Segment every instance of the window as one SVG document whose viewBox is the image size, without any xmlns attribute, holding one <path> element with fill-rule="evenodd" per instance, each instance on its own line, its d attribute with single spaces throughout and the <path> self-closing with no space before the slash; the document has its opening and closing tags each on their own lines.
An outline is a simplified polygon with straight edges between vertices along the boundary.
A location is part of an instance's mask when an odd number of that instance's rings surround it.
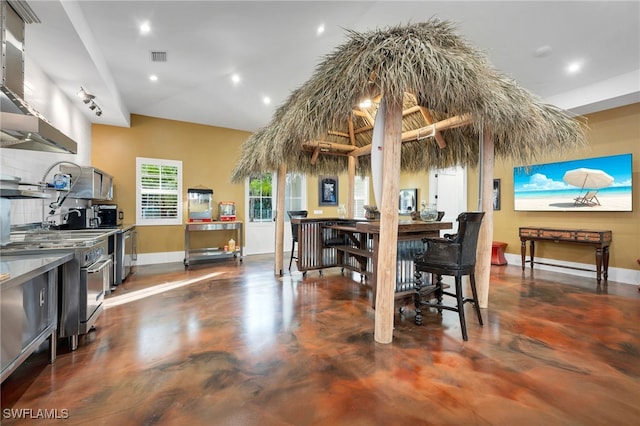
<svg viewBox="0 0 640 426">
<path fill-rule="evenodd" d="M 263 222 L 272 221 L 273 217 L 273 201 L 272 197 L 273 191 L 273 175 L 270 173 L 255 177 L 249 178 L 249 221 L 254 222 Z"/>
<path fill-rule="evenodd" d="M 136 157 L 136 225 L 182 225 L 182 161 L 177 161 Z"/>
<path fill-rule="evenodd" d="M 291 210 L 306 210 L 306 182 L 305 175 L 297 173 L 289 173 L 286 177 L 285 200 L 285 212 Z M 289 219 L 288 215 L 285 215 L 285 222 L 290 220 Z"/>
<path fill-rule="evenodd" d="M 369 177 L 365 177 L 355 176 L 354 185 L 354 218 L 364 218 L 365 214 L 364 205 L 367 205 L 369 201 Z"/>
</svg>

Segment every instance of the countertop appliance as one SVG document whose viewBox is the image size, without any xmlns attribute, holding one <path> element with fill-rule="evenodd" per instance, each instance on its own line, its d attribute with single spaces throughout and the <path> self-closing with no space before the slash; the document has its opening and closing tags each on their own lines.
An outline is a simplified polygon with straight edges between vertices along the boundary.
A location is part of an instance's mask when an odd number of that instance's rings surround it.
<svg viewBox="0 0 640 426">
<path fill-rule="evenodd" d="M 235 202 L 228 201 L 224 201 L 219 203 L 219 221 L 236 221 L 236 211 Z"/>
<path fill-rule="evenodd" d="M 114 204 L 100 204 L 92 206 L 96 212 L 97 216 L 99 220 L 99 227 L 106 228 L 110 228 L 117 227 L 122 225 L 122 212 L 118 210 L 118 206 Z"/>
<path fill-rule="evenodd" d="M 96 200 L 111 200 L 113 196 L 113 179 L 111 175 L 95 167 L 82 167 L 80 171 L 75 167 L 64 165 L 60 165 L 60 173 L 69 175 L 73 179 L 78 178 L 78 179 L 69 193 L 68 198 Z M 76 175 L 80 174 L 79 179 Z"/>
<path fill-rule="evenodd" d="M 188 198 L 189 223 L 198 222 L 211 222 L 213 217 L 212 206 L 213 190 L 204 188 L 190 188 L 187 190 Z"/>
<path fill-rule="evenodd" d="M 108 254 L 108 236 L 115 234 L 117 230 L 97 230 L 41 230 L 12 232 L 10 242 L 0 250 L 1 256 L 24 256 L 32 254 L 44 254 L 65 252 L 74 254 L 72 260 L 63 265 L 59 282 L 58 337 L 69 338 L 70 350 L 77 349 L 79 336 L 89 332 L 102 312 L 105 291 L 112 279 L 112 260 Z"/>
<path fill-rule="evenodd" d="M 69 210 L 67 214 L 67 219 L 66 221 L 68 229 L 73 230 L 87 229 L 98 228 L 101 223 L 99 217 L 95 217 L 95 212 L 93 208 L 75 208 Z"/>
</svg>

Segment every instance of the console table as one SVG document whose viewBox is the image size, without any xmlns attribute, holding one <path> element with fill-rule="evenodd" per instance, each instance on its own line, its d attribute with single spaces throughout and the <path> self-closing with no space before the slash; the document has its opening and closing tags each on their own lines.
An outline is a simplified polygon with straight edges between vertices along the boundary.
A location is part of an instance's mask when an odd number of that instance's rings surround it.
<svg viewBox="0 0 640 426">
<path fill-rule="evenodd" d="M 530 263 L 532 269 L 534 263 L 580 270 L 593 271 L 588 269 L 567 266 L 534 261 L 535 245 L 535 241 L 543 241 L 558 243 L 568 243 L 594 247 L 596 252 L 596 267 L 597 283 L 600 284 L 602 275 L 607 282 L 608 275 L 609 253 L 609 249 L 612 239 L 612 231 L 608 230 L 596 230 L 552 228 L 526 227 L 522 227 L 518 229 L 521 242 L 521 249 L 522 269 L 524 270 L 526 262 Z M 530 261 L 525 261 L 526 255 L 526 242 L 530 241 Z"/>
</svg>

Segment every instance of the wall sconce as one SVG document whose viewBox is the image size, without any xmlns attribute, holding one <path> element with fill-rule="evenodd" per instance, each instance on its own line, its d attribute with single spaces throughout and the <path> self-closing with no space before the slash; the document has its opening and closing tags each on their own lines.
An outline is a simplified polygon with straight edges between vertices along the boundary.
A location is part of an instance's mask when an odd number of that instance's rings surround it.
<svg viewBox="0 0 640 426">
<path fill-rule="evenodd" d="M 89 109 L 95 112 L 98 117 L 102 115 L 102 111 L 100 107 L 94 102 L 95 96 L 87 92 L 81 85 L 80 91 L 76 94 L 82 99 L 83 103 L 88 104 Z"/>
</svg>

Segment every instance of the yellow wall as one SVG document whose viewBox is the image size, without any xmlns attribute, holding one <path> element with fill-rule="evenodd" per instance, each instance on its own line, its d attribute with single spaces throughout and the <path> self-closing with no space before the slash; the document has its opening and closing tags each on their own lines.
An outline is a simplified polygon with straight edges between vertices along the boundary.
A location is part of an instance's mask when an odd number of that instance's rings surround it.
<svg viewBox="0 0 640 426">
<path fill-rule="evenodd" d="M 633 189 L 633 212 L 587 212 L 583 211 L 549 212 L 514 211 L 513 167 L 522 165 L 496 159 L 494 177 L 501 179 L 501 210 L 494 212 L 494 241 L 502 241 L 508 243 L 507 252 L 519 254 L 521 245 L 518 235 L 518 228 L 522 226 L 536 226 L 599 229 L 612 230 L 613 239 L 610 249 L 610 266 L 628 269 L 637 269 L 636 259 L 640 258 L 640 183 L 638 176 L 640 169 L 640 103 L 587 115 L 589 128 L 588 134 L 589 146 L 563 157 L 553 156 L 543 159 L 536 163 L 544 163 L 628 153 L 632 153 L 633 159 Z M 542 243 L 536 245 L 536 257 L 540 257 L 589 264 L 594 264 L 594 252 L 592 248 L 563 244 Z M 477 204 L 478 194 L 478 170 L 469 170 L 468 181 L 468 207 L 473 210 Z"/>
<path fill-rule="evenodd" d="M 315 176 L 307 177 L 307 207 L 309 211 L 309 217 L 338 217 L 337 206 L 320 206 L 318 197 L 319 179 Z M 421 200 L 429 201 L 429 177 L 428 173 L 412 174 L 402 173 L 400 177 L 400 189 L 409 189 L 416 188 L 418 195 L 418 209 Z M 346 173 L 337 175 L 339 183 L 339 195 L 338 204 L 348 204 L 348 175 Z M 371 179 L 370 178 L 369 200 L 368 205 L 376 205 Z M 322 210 L 322 214 L 314 214 L 314 210 Z M 409 219 L 409 216 L 403 217 L 403 219 Z"/>
<path fill-rule="evenodd" d="M 93 125 L 92 163 L 115 176 L 115 201 L 125 212 L 125 222 L 135 223 L 135 157 L 163 158 L 183 161 L 184 214 L 187 218 L 186 188 L 198 186 L 211 187 L 214 191 L 214 202 L 235 200 L 239 220 L 244 220 L 244 184 L 230 184 L 230 174 L 240 154 L 240 146 L 250 136 L 247 132 L 136 115 L 132 115 L 131 128 Z M 610 266 L 631 269 L 637 268 L 635 261 L 640 255 L 640 206 L 638 172 L 640 168 L 640 103 L 589 115 L 588 146 L 566 157 L 550 156 L 539 163 L 601 156 L 631 152 L 633 156 L 634 212 L 516 212 L 513 208 L 513 167 L 518 166 L 498 159 L 495 169 L 495 177 L 501 179 L 501 210 L 494 213 L 494 240 L 508 242 L 507 252 L 520 254 L 519 226 L 539 226 L 600 229 L 611 229 L 613 233 Z M 184 249 L 184 230 L 182 226 L 139 227 L 138 252 L 146 253 L 180 251 Z M 584 263 L 593 263 L 593 249 L 570 245 L 538 244 L 536 255 L 542 257 Z M 337 217 L 337 206 L 318 206 L 318 179 L 310 176 L 307 180 L 307 207 L 311 217 L 314 210 L 323 210 L 322 216 Z M 427 173 L 417 175 L 401 174 L 400 188 L 418 188 L 418 200 L 428 200 L 429 179 Z M 468 209 L 475 209 L 477 202 L 478 170 L 469 170 L 468 177 Z M 339 175 L 339 204 L 347 204 L 347 173 Z M 232 236 L 221 235 L 220 246 Z M 374 204 L 372 188 L 369 204 Z"/>
<path fill-rule="evenodd" d="M 137 115 L 131 115 L 131 128 L 126 128 L 94 124 L 92 128 L 92 164 L 114 176 L 115 191 L 114 201 L 125 214 L 124 223 L 135 223 L 135 203 L 136 157 L 182 160 L 184 197 L 183 216 L 185 223 L 188 218 L 186 193 L 188 188 L 201 186 L 213 189 L 214 214 L 217 218 L 217 203 L 221 201 L 236 201 L 236 214 L 240 219 L 244 218 L 244 184 L 231 184 L 230 176 L 240 154 L 240 146 L 250 136 L 248 132 Z M 138 226 L 138 253 L 170 252 L 184 250 L 184 226 Z M 216 236 L 222 241 L 215 245 L 223 245 L 233 234 Z M 198 237 L 196 233 L 194 247 L 198 246 Z"/>
</svg>

